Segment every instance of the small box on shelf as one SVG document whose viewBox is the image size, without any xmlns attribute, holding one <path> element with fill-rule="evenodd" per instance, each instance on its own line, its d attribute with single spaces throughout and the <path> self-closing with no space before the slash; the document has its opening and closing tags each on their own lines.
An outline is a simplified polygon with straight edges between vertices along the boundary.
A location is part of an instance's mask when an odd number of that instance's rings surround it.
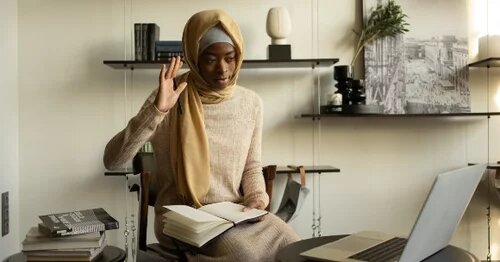
<svg viewBox="0 0 500 262">
<path fill-rule="evenodd" d="M 268 59 L 274 61 L 284 61 L 291 60 L 291 45 L 285 44 L 281 45 L 277 45 L 271 44 L 272 45 L 268 45 Z"/>
</svg>

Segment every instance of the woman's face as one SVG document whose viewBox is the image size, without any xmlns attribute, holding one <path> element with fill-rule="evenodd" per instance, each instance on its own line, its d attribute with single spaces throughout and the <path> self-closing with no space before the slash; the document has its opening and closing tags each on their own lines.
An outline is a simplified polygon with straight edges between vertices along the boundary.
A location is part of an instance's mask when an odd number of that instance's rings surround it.
<svg viewBox="0 0 500 262">
<path fill-rule="evenodd" d="M 217 90 L 221 90 L 228 86 L 230 80 L 234 73 L 236 66 L 236 52 L 233 46 L 228 43 L 214 43 L 204 50 L 199 59 L 198 66 L 201 75 L 208 84 L 211 87 Z"/>
</svg>

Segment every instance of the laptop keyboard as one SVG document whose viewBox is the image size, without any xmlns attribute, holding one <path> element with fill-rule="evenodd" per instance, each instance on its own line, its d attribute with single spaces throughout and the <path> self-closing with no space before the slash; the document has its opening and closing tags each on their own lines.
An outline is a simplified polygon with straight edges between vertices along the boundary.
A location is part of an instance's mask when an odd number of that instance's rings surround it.
<svg viewBox="0 0 500 262">
<path fill-rule="evenodd" d="M 354 255 L 348 258 L 364 261 L 371 262 L 380 262 L 397 261 L 401 254 L 406 244 L 407 240 L 408 239 L 395 237 L 395 238 L 390 239 L 372 247 Z"/>
</svg>

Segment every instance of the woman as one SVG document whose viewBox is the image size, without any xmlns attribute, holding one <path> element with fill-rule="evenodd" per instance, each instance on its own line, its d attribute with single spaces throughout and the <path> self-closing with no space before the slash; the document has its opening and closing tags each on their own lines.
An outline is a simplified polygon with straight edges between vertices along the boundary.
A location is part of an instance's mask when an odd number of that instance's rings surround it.
<svg viewBox="0 0 500 262">
<path fill-rule="evenodd" d="M 193 15 L 186 24 L 183 35 L 184 58 L 191 71 L 176 77 L 176 73 L 182 65 L 180 58 L 173 58 L 167 70 L 165 65 L 161 68 L 159 88 L 150 95 L 137 115 L 131 119 L 126 128 L 111 139 L 105 149 L 104 162 L 107 169 L 125 165 L 147 141 L 151 141 L 157 163 L 157 173 L 155 179 L 160 189 L 155 207 L 155 234 L 161 245 L 171 246 L 171 240 L 163 234 L 162 215 L 166 210 L 161 206 L 175 204 L 187 204 L 199 207 L 205 204 L 226 201 L 242 203 L 247 207 L 263 209 L 269 204 L 269 198 L 265 190 L 261 164 L 262 102 L 255 93 L 236 84 L 243 57 L 243 41 L 238 25 L 221 10 L 207 10 Z M 202 248 L 202 252 L 197 254 L 186 254 L 190 261 L 272 261 L 278 249 L 300 238 L 288 225 L 272 214 L 267 214 L 260 222 L 243 224 L 233 228 Z"/>
</svg>

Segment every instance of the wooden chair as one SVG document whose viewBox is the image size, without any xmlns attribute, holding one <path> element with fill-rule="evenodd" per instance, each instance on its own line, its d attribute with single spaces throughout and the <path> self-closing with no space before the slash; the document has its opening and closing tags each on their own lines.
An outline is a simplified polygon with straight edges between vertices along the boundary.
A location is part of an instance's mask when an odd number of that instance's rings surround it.
<svg viewBox="0 0 500 262">
<path fill-rule="evenodd" d="M 155 166 L 155 161 L 153 153 L 140 152 L 133 158 L 133 164 L 134 174 L 138 174 L 140 177 L 140 183 L 139 187 L 136 187 L 139 196 L 138 227 L 138 249 L 143 252 L 150 253 L 164 258 L 164 261 L 185 261 L 184 254 L 175 249 L 169 250 L 158 244 L 160 243 L 147 244 L 148 210 L 149 206 L 154 206 L 158 190 L 157 185 L 152 179 L 152 175 L 156 170 Z M 266 191 L 268 194 L 271 201 L 272 196 L 273 182 L 276 175 L 276 165 L 269 165 L 262 168 L 266 186 Z M 270 211 L 270 203 L 266 208 L 266 210 Z"/>
</svg>

